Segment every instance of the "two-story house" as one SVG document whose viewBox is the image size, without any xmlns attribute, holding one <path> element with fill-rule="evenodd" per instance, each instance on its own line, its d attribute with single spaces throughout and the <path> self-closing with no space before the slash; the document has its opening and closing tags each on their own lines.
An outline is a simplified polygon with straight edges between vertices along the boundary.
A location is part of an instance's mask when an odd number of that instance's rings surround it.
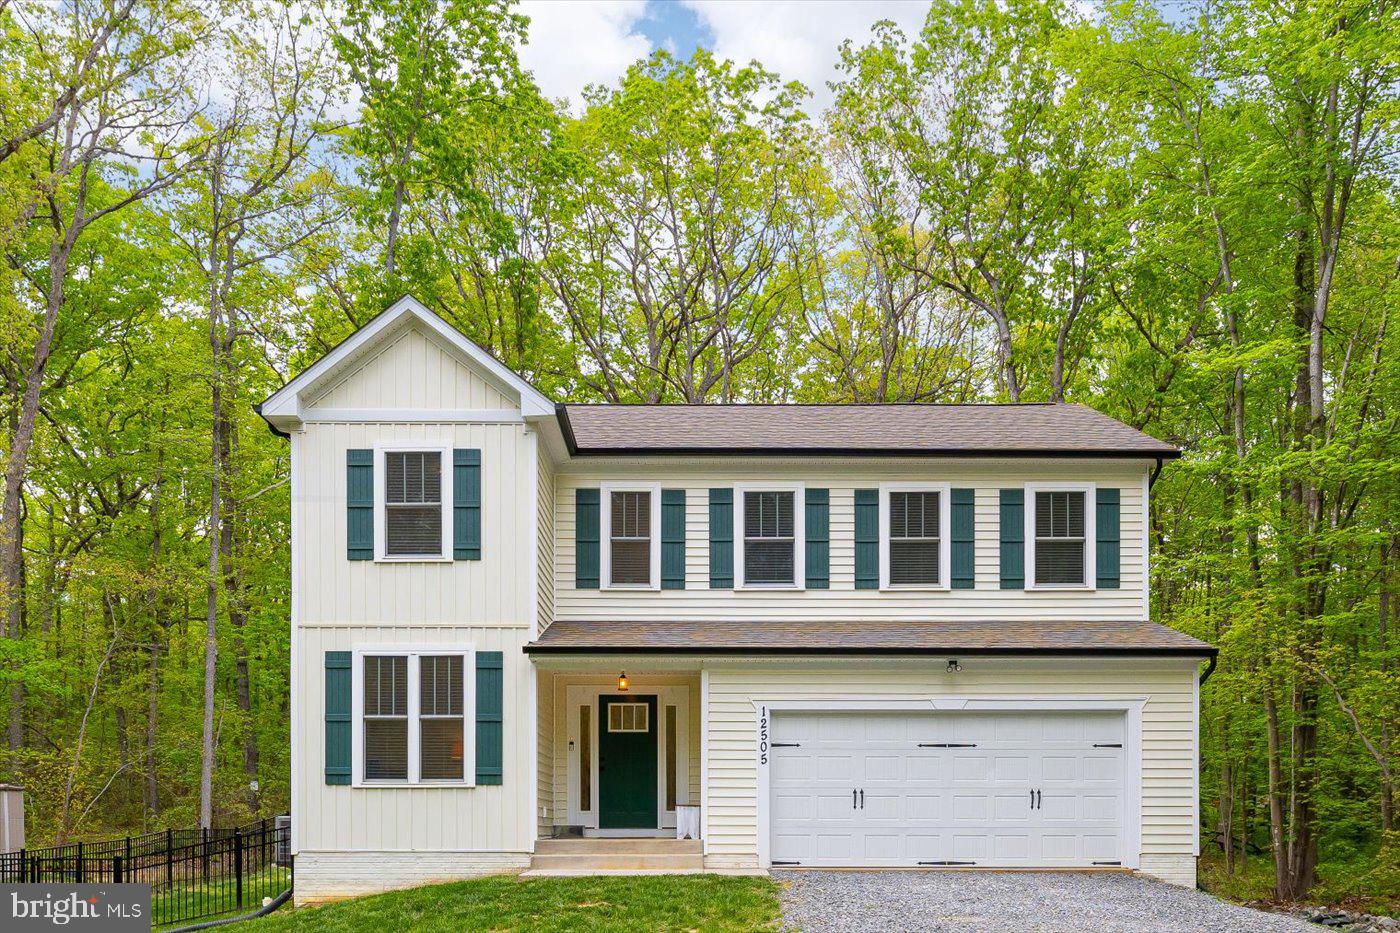
<svg viewBox="0 0 1400 933">
<path fill-rule="evenodd" d="M 490 872 L 679 869 L 760 872 L 774 866 L 944 866 L 1120 868 L 1194 885 L 1197 848 L 1198 677 L 1214 648 L 1148 620 L 1148 502 L 1153 479 L 1178 450 L 1081 405 L 624 406 L 556 404 L 412 299 L 403 298 L 259 406 L 272 428 L 290 438 L 292 470 L 292 808 L 298 896 L 302 902 Z"/>
</svg>

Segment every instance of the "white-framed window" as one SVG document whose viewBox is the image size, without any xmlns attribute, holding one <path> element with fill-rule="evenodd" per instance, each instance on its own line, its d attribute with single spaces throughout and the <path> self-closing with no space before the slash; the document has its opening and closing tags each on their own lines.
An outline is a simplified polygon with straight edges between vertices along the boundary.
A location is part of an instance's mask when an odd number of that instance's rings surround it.
<svg viewBox="0 0 1400 933">
<path fill-rule="evenodd" d="M 804 487 L 800 484 L 751 484 L 736 487 L 734 500 L 735 556 L 737 585 L 746 588 L 802 588 L 804 584 Z"/>
<path fill-rule="evenodd" d="M 882 589 L 944 589 L 948 588 L 950 547 L 950 487 L 946 484 L 930 484 L 901 483 L 880 485 L 880 569 Z"/>
<path fill-rule="evenodd" d="M 474 784 L 474 651 L 460 646 L 440 647 L 364 646 L 353 652 L 352 687 L 354 784 L 358 786 L 427 785 L 442 784 L 469 786 Z"/>
<path fill-rule="evenodd" d="M 608 485 L 601 487 L 601 529 L 604 542 L 600 567 L 604 587 L 622 589 L 660 589 L 660 487 L 653 485 Z"/>
<path fill-rule="evenodd" d="M 377 561 L 450 561 L 452 557 L 452 462 L 450 446 L 431 443 L 376 445 L 375 452 L 375 553 Z"/>
<path fill-rule="evenodd" d="M 1095 519 L 1095 485 L 1091 483 L 1032 483 L 1025 486 L 1026 530 L 1025 536 L 1027 587 L 1042 589 L 1094 589 Z"/>
</svg>

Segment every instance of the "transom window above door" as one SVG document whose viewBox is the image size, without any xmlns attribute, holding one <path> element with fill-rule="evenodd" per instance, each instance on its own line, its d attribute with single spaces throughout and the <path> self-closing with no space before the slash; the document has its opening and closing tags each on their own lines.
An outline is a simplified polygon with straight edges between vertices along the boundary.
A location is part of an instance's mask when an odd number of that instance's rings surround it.
<svg viewBox="0 0 1400 933">
<path fill-rule="evenodd" d="M 605 558 L 605 586 L 617 588 L 659 588 L 659 491 L 649 487 L 604 487 Z"/>
<path fill-rule="evenodd" d="M 1089 494 L 1083 489 L 1039 489 L 1034 491 L 1033 520 L 1033 581 L 1036 586 L 1065 586 L 1076 587 L 1089 585 L 1088 557 L 1091 547 L 1090 525 L 1088 521 Z"/>
<path fill-rule="evenodd" d="M 744 490 L 741 499 L 743 539 L 743 585 L 748 586 L 796 586 L 797 580 L 798 516 L 796 506 L 796 490 L 771 490 Z"/>
</svg>

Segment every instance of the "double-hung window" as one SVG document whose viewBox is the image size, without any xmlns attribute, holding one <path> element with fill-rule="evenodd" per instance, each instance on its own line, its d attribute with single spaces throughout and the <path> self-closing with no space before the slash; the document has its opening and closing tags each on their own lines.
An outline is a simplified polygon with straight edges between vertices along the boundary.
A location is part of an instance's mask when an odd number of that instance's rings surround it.
<svg viewBox="0 0 1400 933">
<path fill-rule="evenodd" d="M 403 651 L 389 648 L 357 651 L 355 699 L 356 775 L 361 784 L 393 784 L 470 783 L 470 735 L 468 729 L 473 699 L 467 671 L 471 669 L 471 652 L 457 649 Z"/>
<path fill-rule="evenodd" d="M 604 486 L 604 532 L 607 544 L 604 552 L 606 585 L 611 588 L 630 588 L 659 589 L 660 540 L 658 532 L 660 521 L 660 500 L 659 489 L 647 487 L 618 487 Z"/>
<path fill-rule="evenodd" d="M 881 563 L 882 587 L 890 588 L 940 589 L 946 587 L 949 549 L 949 489 L 943 485 L 916 485 L 889 484 L 881 487 Z"/>
<path fill-rule="evenodd" d="M 445 560 L 451 557 L 450 542 L 451 484 L 447 479 L 450 461 L 447 448 L 422 447 L 382 447 L 377 450 L 379 462 L 375 475 L 380 478 L 376 499 L 377 558 L 381 560 Z"/>
<path fill-rule="evenodd" d="M 736 523 L 741 532 L 742 559 L 740 563 L 743 587 L 795 587 L 801 585 L 798 568 L 802 565 L 803 544 L 802 540 L 803 524 L 800 489 L 788 488 L 740 488 L 736 497 Z"/>
<path fill-rule="evenodd" d="M 1094 528 L 1091 515 L 1094 504 L 1093 486 L 1085 484 L 1028 485 L 1030 524 L 1026 540 L 1031 552 L 1027 563 L 1031 570 L 1031 585 L 1038 587 L 1087 587 L 1093 585 L 1089 563 L 1094 550 Z"/>
</svg>

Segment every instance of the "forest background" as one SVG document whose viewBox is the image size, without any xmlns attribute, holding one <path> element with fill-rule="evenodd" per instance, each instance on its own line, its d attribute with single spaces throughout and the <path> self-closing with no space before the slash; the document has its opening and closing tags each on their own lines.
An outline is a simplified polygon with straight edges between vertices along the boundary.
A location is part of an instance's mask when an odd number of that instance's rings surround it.
<svg viewBox="0 0 1400 933">
<path fill-rule="evenodd" d="M 1185 449 L 1156 484 L 1151 520 L 1153 617 L 1220 646 L 1220 666 L 1202 693 L 1201 833 L 1210 882 L 1239 895 L 1333 899 L 1400 892 L 1395 776 L 1400 710 L 1400 641 L 1394 632 L 1400 557 L 1400 244 L 1396 137 L 1400 23 L 1393 0 L 1220 0 L 1165 19 L 1150 3 L 935 0 L 917 34 L 884 23 L 843 43 L 827 107 L 761 65 L 658 52 L 571 103 L 546 99 L 518 58 L 527 22 L 502 0 L 347 0 L 332 4 L 221 0 L 0 0 L 0 639 L 0 778 L 27 787 L 31 843 L 244 821 L 288 807 L 288 451 L 252 406 L 401 294 L 411 293 L 557 399 L 624 402 L 1081 401 Z"/>
</svg>

